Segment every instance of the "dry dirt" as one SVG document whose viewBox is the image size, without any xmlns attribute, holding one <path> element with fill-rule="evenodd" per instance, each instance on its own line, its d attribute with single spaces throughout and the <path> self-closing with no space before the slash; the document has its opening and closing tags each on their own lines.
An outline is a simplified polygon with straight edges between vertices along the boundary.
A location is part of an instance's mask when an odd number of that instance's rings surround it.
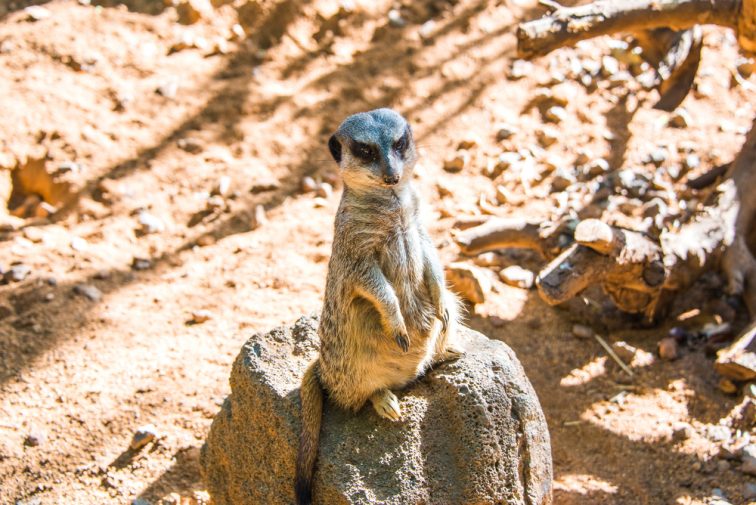
<svg viewBox="0 0 756 505">
<path fill-rule="evenodd" d="M 0 3 L 0 196 L 15 209 L 26 195 L 18 189 L 16 160 L 47 156 L 56 185 L 63 209 L 50 219 L 0 215 L 0 269 L 19 263 L 31 268 L 27 278 L 0 287 L 0 502 L 26 504 L 201 503 L 207 499 L 196 458 L 213 416 L 227 393 L 231 362 L 248 335 L 319 310 L 340 189 L 326 146 L 327 137 L 347 114 L 381 106 L 392 106 L 410 118 L 423 153 L 416 182 L 430 206 L 427 222 L 446 263 L 458 259 L 451 233 L 456 215 L 477 213 L 481 193 L 494 202 L 494 187 L 483 169 L 498 153 L 537 146 L 535 131 L 544 122 L 532 98 L 573 55 L 596 60 L 609 52 L 608 39 L 599 39 L 539 60 L 520 79 L 511 78 L 516 22 L 543 13 L 533 1 L 353 1 L 342 11 L 327 1 L 230 2 L 207 11 L 195 25 L 179 24 L 177 10 L 158 1 L 80 2 L 57 0 L 43 4 L 50 16 L 34 21 L 22 1 Z M 737 434 L 730 425 L 739 397 L 722 393 L 706 345 L 686 345 L 677 361 L 654 360 L 628 378 L 593 339 L 577 339 L 569 333 L 575 321 L 590 325 L 610 341 L 623 340 L 654 355 L 657 341 L 674 325 L 699 326 L 712 316 L 705 302 L 723 299 L 719 277 L 711 275 L 683 297 L 668 318 L 654 327 L 610 309 L 599 299 L 600 310 L 567 310 L 545 306 L 535 292 L 496 284 L 494 294 L 470 312 L 469 325 L 515 349 L 540 397 L 551 430 L 557 504 L 707 504 L 716 487 L 733 503 L 743 503 L 747 478 L 733 462 L 716 456 L 721 445 Z M 637 165 L 659 144 L 670 148 L 663 168 L 680 164 L 680 146 L 689 141 L 702 162 L 692 176 L 734 157 L 754 116 L 754 76 L 747 86 L 731 86 L 738 51 L 731 33 L 708 29 L 697 91 L 684 101 L 692 123 L 682 130 L 666 126 L 667 114 L 651 109 L 656 94 L 629 83 L 588 88 L 569 80 L 557 86 L 569 100 L 556 142 L 543 153 L 569 166 L 581 147 L 607 159 L 612 170 Z M 498 208 L 503 214 L 550 217 L 565 202 L 536 180 L 532 188 L 512 187 L 526 201 Z M 441 169 L 462 138 L 479 137 L 468 166 L 454 175 Z M 160 438 L 138 451 L 128 450 L 136 429 L 152 423 Z M 300 188 L 305 175 L 335 183 L 336 191 L 321 198 Z M 515 250 L 499 256 L 500 262 L 538 268 L 543 261 Z M 140 234 L 139 211 L 147 211 L 164 225 L 157 233 Z M 507 141 L 496 141 L 497 123 L 516 125 L 517 133 Z M 226 197 L 207 200 L 224 175 L 231 178 Z M 399 7 L 405 25 L 391 26 L 388 12 Z M 231 32 L 240 5 L 246 34 Z M 73 288 L 82 284 L 98 288 L 91 300 Z M 745 319 L 742 306 L 730 299 L 737 325 Z M 681 322 L 675 316 L 697 308 L 701 314 Z M 197 324 L 192 313 L 205 310 L 210 319 Z M 134 258 L 147 259 L 143 269 L 134 268 Z"/>
</svg>

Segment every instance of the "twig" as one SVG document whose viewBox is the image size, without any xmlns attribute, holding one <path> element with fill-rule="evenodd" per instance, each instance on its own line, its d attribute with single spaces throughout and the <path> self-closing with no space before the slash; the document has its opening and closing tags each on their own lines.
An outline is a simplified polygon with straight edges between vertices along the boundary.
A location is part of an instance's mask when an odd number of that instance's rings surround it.
<svg viewBox="0 0 756 505">
<path fill-rule="evenodd" d="M 556 11 L 564 7 L 560 4 L 552 0 L 539 0 L 539 4 L 551 10 L 552 11 Z"/>
<path fill-rule="evenodd" d="M 619 366 L 630 376 L 634 376 L 633 372 L 619 357 L 611 348 L 603 338 L 597 334 L 593 334 L 595 338 L 599 343 Z"/>
</svg>

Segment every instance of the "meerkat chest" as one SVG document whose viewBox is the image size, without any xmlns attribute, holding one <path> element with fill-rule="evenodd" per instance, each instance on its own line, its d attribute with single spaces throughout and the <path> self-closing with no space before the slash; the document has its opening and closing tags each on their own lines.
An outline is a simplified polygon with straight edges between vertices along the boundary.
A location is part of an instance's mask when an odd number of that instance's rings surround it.
<svg viewBox="0 0 756 505">
<path fill-rule="evenodd" d="M 399 228 L 387 236 L 385 243 L 380 252 L 381 266 L 384 273 L 394 284 L 415 284 L 422 279 L 423 265 L 423 253 L 420 233 L 416 226 L 410 226 Z"/>
</svg>

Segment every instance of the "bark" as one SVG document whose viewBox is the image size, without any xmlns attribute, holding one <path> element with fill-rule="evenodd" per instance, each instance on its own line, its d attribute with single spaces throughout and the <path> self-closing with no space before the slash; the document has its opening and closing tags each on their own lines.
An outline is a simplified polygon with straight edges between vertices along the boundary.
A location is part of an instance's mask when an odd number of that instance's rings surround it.
<svg viewBox="0 0 756 505">
<path fill-rule="evenodd" d="M 738 29 L 747 44 L 742 46 L 747 49 L 753 40 L 755 20 L 746 18 L 756 10 L 753 4 L 755 0 L 744 0 L 743 17 L 738 18 L 741 8 L 741 0 L 625 0 L 621 2 L 614 0 L 600 0 L 590 4 L 573 7 L 560 7 L 542 18 L 521 24 L 517 31 L 519 57 L 528 59 L 544 55 L 562 46 L 570 46 L 581 40 L 619 32 L 637 32 L 649 29 L 665 27 L 681 30 L 687 29 L 699 24 L 713 24 Z"/>
</svg>

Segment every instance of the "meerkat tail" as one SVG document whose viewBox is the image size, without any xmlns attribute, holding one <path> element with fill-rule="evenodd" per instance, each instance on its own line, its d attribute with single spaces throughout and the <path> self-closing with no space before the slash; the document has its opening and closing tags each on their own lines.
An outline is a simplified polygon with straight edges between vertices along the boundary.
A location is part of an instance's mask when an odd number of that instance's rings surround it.
<svg viewBox="0 0 756 505">
<path fill-rule="evenodd" d="M 307 369 L 303 378 L 300 392 L 302 424 L 302 428 L 297 459 L 295 488 L 296 500 L 297 505 L 310 505 L 312 501 L 312 484 L 314 469 L 318 451 L 323 405 L 323 391 L 318 376 L 318 361 L 314 361 Z"/>
</svg>

